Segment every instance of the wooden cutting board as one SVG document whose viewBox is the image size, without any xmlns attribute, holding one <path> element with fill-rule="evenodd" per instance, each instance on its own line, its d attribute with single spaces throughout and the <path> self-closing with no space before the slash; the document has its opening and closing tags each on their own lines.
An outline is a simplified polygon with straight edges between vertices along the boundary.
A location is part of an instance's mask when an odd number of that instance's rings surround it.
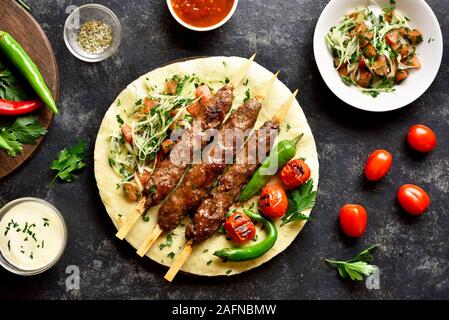
<svg viewBox="0 0 449 320">
<path fill-rule="evenodd" d="M 38 67 L 51 91 L 56 102 L 59 96 L 59 79 L 57 62 L 51 45 L 43 30 L 35 19 L 23 8 L 17 4 L 15 0 L 0 0 L 0 29 L 9 33 L 19 42 Z M 25 161 L 31 157 L 44 138 L 40 138 L 35 145 L 24 145 L 24 150 L 22 154 L 15 157 L 10 157 L 2 150 L 0 150 L 0 179 L 11 173 L 22 165 Z M 53 113 L 44 106 L 35 112 L 42 126 L 48 129 L 53 118 Z M 0 117 L 0 122 L 9 121 L 13 121 L 15 117 Z"/>
</svg>

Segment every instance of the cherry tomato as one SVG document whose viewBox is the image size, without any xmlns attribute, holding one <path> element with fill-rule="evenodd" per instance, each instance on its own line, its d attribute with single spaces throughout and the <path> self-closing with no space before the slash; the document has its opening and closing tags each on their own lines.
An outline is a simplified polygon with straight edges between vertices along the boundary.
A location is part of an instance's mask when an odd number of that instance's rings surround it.
<svg viewBox="0 0 449 320">
<path fill-rule="evenodd" d="M 251 219 L 245 214 L 241 212 L 236 212 L 228 217 L 224 224 L 224 228 L 227 233 L 232 240 L 239 243 L 243 243 L 251 240 L 255 237 L 256 231 L 255 226 Z"/>
<path fill-rule="evenodd" d="M 200 99 L 199 101 L 201 106 L 206 106 L 212 96 L 211 92 L 208 86 L 206 85 L 202 85 L 197 88 L 195 93 L 195 97 Z"/>
<path fill-rule="evenodd" d="M 133 202 L 137 201 L 139 197 L 139 194 L 137 186 L 133 183 L 125 183 L 127 184 L 123 184 L 123 189 L 128 200 L 128 201 Z"/>
<path fill-rule="evenodd" d="M 289 189 L 293 189 L 298 187 L 302 185 L 309 180 L 311 175 L 311 171 L 309 167 L 303 160 L 299 159 L 293 159 L 286 164 L 282 169 L 280 173 L 280 177 L 284 185 Z"/>
<path fill-rule="evenodd" d="M 127 143 L 132 144 L 132 131 L 131 127 L 127 124 L 124 124 L 121 128 L 122 133 L 126 142 L 129 142 Z"/>
<path fill-rule="evenodd" d="M 174 146 L 174 142 L 170 139 L 169 140 L 168 138 L 164 140 L 161 145 L 162 147 L 162 149 L 164 153 L 168 153 L 172 148 Z"/>
<path fill-rule="evenodd" d="M 268 184 L 262 189 L 260 197 L 260 207 L 262 212 L 266 217 L 274 219 L 284 216 L 286 212 L 288 204 L 288 200 L 285 192 L 283 188 L 278 184 Z"/>
<path fill-rule="evenodd" d="M 375 151 L 371 153 L 366 162 L 365 166 L 365 170 L 364 170 L 366 178 L 371 181 L 378 181 L 385 177 L 391 167 L 393 158 L 392 154 L 385 150 L 381 149 Z"/>
<path fill-rule="evenodd" d="M 414 149 L 420 152 L 428 152 L 432 150 L 436 147 L 437 143 L 437 139 L 435 134 L 432 129 L 426 126 L 422 125 L 413 125 L 409 130 L 407 138 L 409 145 Z"/>
<path fill-rule="evenodd" d="M 345 204 L 340 210 L 339 221 L 340 219 L 340 225 L 343 231 L 347 236 L 356 238 L 360 237 L 365 233 L 367 224 L 367 213 L 364 207 L 360 205 L 356 204 Z"/>
<path fill-rule="evenodd" d="M 158 101 L 147 99 L 149 98 L 145 98 L 144 101 L 144 105 L 141 110 L 142 112 L 147 113 L 148 113 L 158 105 Z"/>
<path fill-rule="evenodd" d="M 400 187 L 397 194 L 398 200 L 403 209 L 407 212 L 412 215 L 420 215 L 424 213 L 430 204 L 430 198 L 426 191 L 419 187 L 411 184 L 407 184 Z"/>
<path fill-rule="evenodd" d="M 141 172 L 137 172 L 136 174 L 137 180 L 138 178 L 140 182 L 143 186 L 146 183 L 150 176 L 150 173 L 148 171 L 144 170 Z"/>
</svg>

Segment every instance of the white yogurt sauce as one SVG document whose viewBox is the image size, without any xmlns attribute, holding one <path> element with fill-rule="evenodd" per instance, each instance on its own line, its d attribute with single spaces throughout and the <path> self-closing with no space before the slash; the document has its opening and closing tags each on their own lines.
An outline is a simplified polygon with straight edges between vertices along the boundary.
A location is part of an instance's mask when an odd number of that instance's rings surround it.
<svg viewBox="0 0 449 320">
<path fill-rule="evenodd" d="M 51 263 L 58 255 L 64 244 L 64 227 L 59 216 L 48 206 L 42 203 L 34 201 L 26 201 L 18 204 L 11 208 L 3 217 L 0 222 L 0 250 L 5 259 L 13 265 L 22 270 L 36 270 L 44 267 Z"/>
</svg>

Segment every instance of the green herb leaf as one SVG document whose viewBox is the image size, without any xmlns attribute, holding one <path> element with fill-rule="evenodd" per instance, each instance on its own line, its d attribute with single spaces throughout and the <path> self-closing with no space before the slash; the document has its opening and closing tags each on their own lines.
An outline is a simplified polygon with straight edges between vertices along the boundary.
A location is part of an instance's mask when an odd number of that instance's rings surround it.
<svg viewBox="0 0 449 320">
<path fill-rule="evenodd" d="M 251 97 L 251 93 L 249 88 L 248 88 L 245 93 L 245 97 L 243 101 L 243 103 L 246 103 Z"/>
<path fill-rule="evenodd" d="M 37 120 L 37 116 L 25 116 L 23 117 L 18 117 L 15 121 L 10 128 L 11 132 L 15 135 L 20 143 L 27 144 L 36 144 L 36 140 L 41 136 L 45 135 L 47 131 Z"/>
<path fill-rule="evenodd" d="M 167 254 L 167 258 L 168 256 L 171 260 L 172 259 L 175 257 L 175 253 L 173 252 L 169 252 L 171 253 Z"/>
<path fill-rule="evenodd" d="M 311 220 L 311 218 L 301 213 L 305 210 L 313 207 L 315 203 L 316 197 L 316 191 L 312 191 L 313 189 L 313 181 L 314 180 L 310 179 L 303 185 L 293 190 L 287 194 L 288 200 L 288 206 L 287 211 L 283 218 L 281 226 L 294 221 L 307 220 Z"/>
<path fill-rule="evenodd" d="M 373 273 L 377 272 L 377 268 L 369 263 L 374 258 L 370 255 L 379 245 L 373 245 L 357 254 L 349 260 L 345 261 L 342 261 L 326 259 L 324 260 L 331 265 L 336 267 L 341 278 L 345 279 L 349 278 L 354 281 L 359 281 L 363 280 L 363 276 L 368 276 Z"/>
<path fill-rule="evenodd" d="M 21 83 L 8 68 L 4 64 L 0 62 L 0 98 L 3 99 L 13 101 L 23 101 L 29 99 L 29 97 L 25 90 L 23 89 Z"/>
<path fill-rule="evenodd" d="M 56 175 L 52 180 L 49 185 L 50 189 L 52 187 L 57 178 L 59 178 L 63 181 L 67 182 L 71 182 L 75 177 L 72 172 L 83 168 L 87 165 L 84 161 L 86 149 L 86 142 L 82 140 L 78 143 L 69 149 L 65 148 L 59 152 L 57 160 L 53 160 L 50 168 L 59 172 Z"/>
<path fill-rule="evenodd" d="M 41 136 L 45 135 L 47 131 L 38 121 L 36 116 L 25 116 L 16 118 L 16 119 L 12 125 L 8 126 L 0 126 L 0 148 L 7 150 L 8 155 L 13 157 L 19 154 L 23 151 L 23 144 L 36 144 L 36 140 Z"/>
</svg>

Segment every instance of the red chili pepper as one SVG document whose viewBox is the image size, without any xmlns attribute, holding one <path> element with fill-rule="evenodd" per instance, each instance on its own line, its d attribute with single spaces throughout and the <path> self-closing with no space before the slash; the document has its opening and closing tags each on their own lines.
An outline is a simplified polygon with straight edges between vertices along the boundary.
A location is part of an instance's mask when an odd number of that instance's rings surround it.
<svg viewBox="0 0 449 320">
<path fill-rule="evenodd" d="M 43 102 L 39 100 L 21 101 L 12 101 L 0 99 L 0 115 L 4 115 L 9 116 L 19 115 L 29 113 L 35 110 L 41 106 L 42 106 Z"/>
</svg>

